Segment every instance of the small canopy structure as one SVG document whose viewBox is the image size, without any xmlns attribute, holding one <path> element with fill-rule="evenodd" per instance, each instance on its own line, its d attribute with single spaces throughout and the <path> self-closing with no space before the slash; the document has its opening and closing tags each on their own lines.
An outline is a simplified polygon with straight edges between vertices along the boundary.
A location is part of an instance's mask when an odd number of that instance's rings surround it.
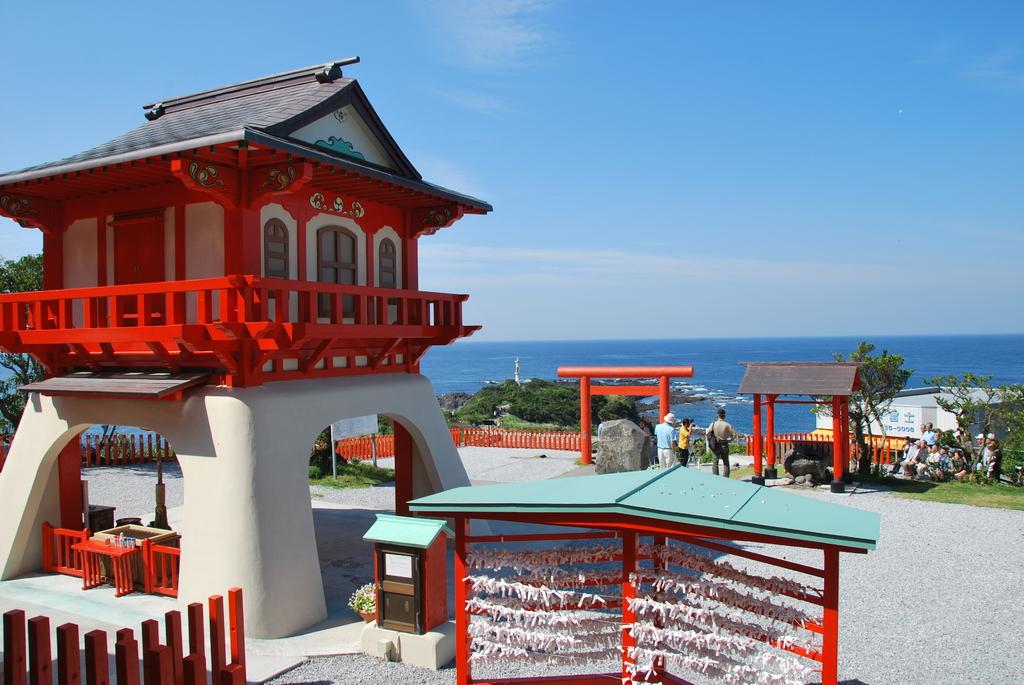
<svg viewBox="0 0 1024 685">
<path fill-rule="evenodd" d="M 849 460 L 849 397 L 860 388 L 859 368 L 861 364 L 857 362 L 740 362 L 746 369 L 738 393 L 753 395 L 753 439 L 755 482 L 762 484 L 766 478 L 777 479 L 774 420 L 776 403 L 830 405 L 833 422 L 833 479 L 830 490 L 837 493 L 845 491 L 845 467 Z M 810 396 L 807 400 L 778 400 L 781 395 Z M 762 406 L 766 409 L 766 432 L 762 434 Z M 767 445 L 767 470 L 761 468 Z M 828 396 L 828 400 L 814 399 Z"/>
<path fill-rule="evenodd" d="M 455 536 L 453 531 L 446 525 L 446 521 L 442 520 L 409 517 L 378 513 L 375 522 L 364 535 L 363 539 L 370 542 L 392 544 L 423 549 L 428 549 L 442 532 L 449 537 Z"/>
<path fill-rule="evenodd" d="M 536 634 L 517 632 L 516 625 L 530 625 L 544 638 L 546 626 L 566 625 L 564 617 L 549 618 L 558 611 L 569 612 L 569 621 L 579 607 L 599 606 L 603 611 L 621 609 L 621 616 L 604 613 L 603 623 L 622 621 L 603 637 L 622 636 L 608 654 L 621 658 L 622 673 L 574 677 L 572 684 L 601 683 L 613 676 L 627 682 L 685 683 L 667 670 L 674 664 L 686 670 L 691 658 L 682 647 L 666 652 L 644 648 L 644 635 L 678 637 L 668 609 L 660 621 L 645 622 L 643 602 L 661 602 L 670 583 L 682 583 L 687 593 L 709 588 L 709 598 L 742 598 L 726 611 L 772 612 L 782 605 L 766 600 L 765 609 L 743 599 L 754 595 L 727 589 L 728 582 L 766 590 L 822 608 L 822 614 L 791 622 L 796 629 L 807 632 L 821 643 L 805 649 L 800 643 L 753 632 L 739 639 L 735 634 L 723 636 L 713 621 L 701 644 L 749 639 L 752 645 L 818 662 L 823 684 L 837 683 L 838 643 L 838 568 L 840 552 L 864 553 L 876 547 L 880 524 L 879 515 L 750 483 L 716 477 L 679 466 L 667 470 L 620 473 L 543 481 L 456 488 L 409 502 L 412 512 L 455 519 L 456 684 L 476 683 L 561 682 L 558 676 L 523 679 L 473 679 L 471 663 L 512 653 L 494 642 L 507 635 L 517 639 L 515 657 L 555 658 L 550 644 L 530 653 L 528 640 Z M 767 579 L 686 550 L 708 549 L 824 580 L 821 590 L 773 578 Z M 600 532 L 470 536 L 469 523 L 473 518 L 594 529 Z M 601 539 L 621 540 L 621 545 L 581 550 L 577 547 L 529 553 L 468 548 L 474 546 L 535 541 Z M 722 541 L 743 541 L 822 550 L 823 567 L 810 566 L 727 545 Z M 557 564 L 621 562 L 621 573 L 590 575 L 580 570 L 551 572 Z M 541 564 L 541 576 L 481 577 L 476 569 L 510 568 L 517 574 Z M 571 577 L 575 592 L 545 587 Z M 480 598 L 481 588 L 502 598 L 492 603 Z M 580 588 L 605 587 L 606 593 L 581 595 Z M 653 545 L 640 546 L 640 537 L 653 537 Z M 782 659 L 773 653 L 763 664 L 779 663 Z M 693 598 L 685 595 L 678 606 L 690 606 Z M 511 606 L 504 598 L 519 597 Z M 573 659 L 577 651 L 560 656 Z"/>
</svg>

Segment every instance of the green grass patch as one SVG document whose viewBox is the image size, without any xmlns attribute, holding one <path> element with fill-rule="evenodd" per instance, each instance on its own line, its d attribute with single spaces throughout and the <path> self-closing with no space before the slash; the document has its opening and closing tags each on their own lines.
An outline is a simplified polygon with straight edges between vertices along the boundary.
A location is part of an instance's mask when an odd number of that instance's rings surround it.
<svg viewBox="0 0 1024 685">
<path fill-rule="evenodd" d="M 371 487 L 391 482 L 394 478 L 394 470 L 390 469 L 375 467 L 369 462 L 339 462 L 337 466 L 337 479 L 329 475 L 316 479 L 310 478 L 310 484 L 334 488 L 356 488 Z"/>
<path fill-rule="evenodd" d="M 742 479 L 751 477 L 755 474 L 754 467 L 741 467 L 739 468 L 732 468 L 730 472 L 730 478 L 735 479 Z"/>
<path fill-rule="evenodd" d="M 529 421 L 516 416 L 512 414 L 506 414 L 500 417 L 501 428 L 511 430 L 544 430 L 548 431 L 563 430 L 567 429 L 563 426 L 551 423 L 541 423 Z"/>
<path fill-rule="evenodd" d="M 966 504 L 974 506 L 1018 510 L 1024 510 L 1024 489 L 1000 484 L 988 484 L 969 481 L 950 481 L 944 482 L 918 481 L 888 477 L 873 476 L 869 477 L 858 476 L 856 480 L 865 483 L 874 483 L 889 486 L 897 496 L 911 499 L 944 503 Z"/>
</svg>

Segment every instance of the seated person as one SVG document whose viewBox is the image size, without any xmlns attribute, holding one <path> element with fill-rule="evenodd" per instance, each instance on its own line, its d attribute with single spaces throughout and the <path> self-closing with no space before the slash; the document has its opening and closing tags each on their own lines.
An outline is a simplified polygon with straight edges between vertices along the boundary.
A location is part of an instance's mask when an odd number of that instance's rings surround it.
<svg viewBox="0 0 1024 685">
<path fill-rule="evenodd" d="M 951 477 L 961 480 L 969 475 L 969 469 L 967 461 L 964 456 L 962 451 L 958 450 L 954 450 L 950 456 L 951 465 L 950 470 Z"/>
<path fill-rule="evenodd" d="M 927 465 L 928 449 L 923 439 L 916 442 L 917 451 L 903 463 L 903 475 L 908 478 L 915 478 L 923 476 L 927 469 Z"/>
<path fill-rule="evenodd" d="M 891 475 L 897 475 L 900 471 L 903 464 L 917 453 L 918 448 L 913 438 L 907 436 L 897 459 L 892 465 L 890 472 Z"/>
</svg>

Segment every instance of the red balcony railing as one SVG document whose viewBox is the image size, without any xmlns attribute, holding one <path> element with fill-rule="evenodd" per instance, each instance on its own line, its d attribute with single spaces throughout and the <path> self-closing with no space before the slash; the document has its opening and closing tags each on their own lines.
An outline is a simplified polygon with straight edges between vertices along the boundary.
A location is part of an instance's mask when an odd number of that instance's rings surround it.
<svg viewBox="0 0 1024 685">
<path fill-rule="evenodd" d="M 252 276 L 229 276 L 219 278 L 18 293 L 0 295 L 0 350 L 34 354 L 52 375 L 68 370 L 137 367 L 212 368 L 230 383 L 246 385 L 281 378 L 408 369 L 431 345 L 446 344 L 477 329 L 462 324 L 462 305 L 465 295 L 260 278 Z"/>
</svg>

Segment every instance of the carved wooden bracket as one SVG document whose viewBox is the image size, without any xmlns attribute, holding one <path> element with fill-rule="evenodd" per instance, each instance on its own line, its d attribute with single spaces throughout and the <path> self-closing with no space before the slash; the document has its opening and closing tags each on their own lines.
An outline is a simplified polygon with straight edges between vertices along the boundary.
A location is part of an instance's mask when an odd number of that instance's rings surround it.
<svg viewBox="0 0 1024 685">
<path fill-rule="evenodd" d="M 294 193 L 309 183 L 313 177 L 313 166 L 310 162 L 297 161 L 249 168 L 247 172 L 248 195 L 250 206 L 269 201 L 269 197 Z"/>
<path fill-rule="evenodd" d="M 422 235 L 431 235 L 439 230 L 450 226 L 465 214 L 459 205 L 445 205 L 436 207 L 420 208 L 412 210 L 412 228 L 417 236 Z"/>
<path fill-rule="evenodd" d="M 3 192 L 0 196 L 0 215 L 12 219 L 24 228 L 39 228 L 45 233 L 60 232 L 63 228 L 63 212 L 60 204 L 51 200 L 41 199 L 23 195 Z"/>
<path fill-rule="evenodd" d="M 213 200 L 223 205 L 234 208 L 238 206 L 240 190 L 239 175 L 238 170 L 199 159 L 173 159 L 171 163 L 171 172 L 188 188 L 195 191 L 211 195 Z"/>
</svg>

